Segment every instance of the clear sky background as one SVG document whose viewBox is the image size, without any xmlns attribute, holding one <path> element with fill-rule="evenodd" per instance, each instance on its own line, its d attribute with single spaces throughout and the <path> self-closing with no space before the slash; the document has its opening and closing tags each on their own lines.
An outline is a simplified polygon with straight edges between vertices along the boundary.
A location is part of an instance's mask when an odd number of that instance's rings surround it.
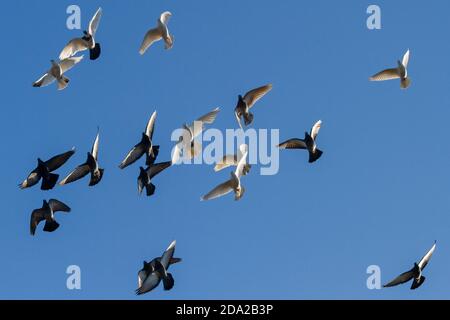
<svg viewBox="0 0 450 320">
<path fill-rule="evenodd" d="M 382 30 L 370 31 L 366 26 L 368 1 L 155 1 L 17 1 L 2 2 L 0 25 L 3 31 L 2 70 L 2 112 L 0 131 L 3 146 L 1 191 L 3 202 L 1 232 L 0 298 L 29 299 L 315 299 L 450 299 L 450 248 L 450 126 L 450 72 L 448 31 L 450 3 L 436 0 L 422 5 L 408 1 L 375 1 L 382 9 Z M 222 109 L 214 126 L 222 130 L 236 127 L 233 112 L 238 94 L 270 82 L 274 89 L 256 106 L 254 128 L 280 128 L 281 139 L 300 137 L 319 118 L 324 122 L 317 141 L 325 154 L 316 164 L 308 165 L 306 151 L 282 151 L 279 175 L 260 177 L 258 167 L 242 181 L 248 191 L 239 203 L 231 195 L 205 204 L 198 198 L 229 176 L 229 170 L 215 174 L 209 165 L 172 167 L 155 179 L 156 195 L 151 198 L 137 196 L 138 164 L 121 171 L 117 165 L 138 140 L 152 111 L 159 111 L 154 139 L 162 147 L 158 161 L 170 160 L 172 130 L 218 106 Z M 104 10 L 97 36 L 104 53 L 95 63 L 86 58 L 66 75 L 72 80 L 68 88 L 59 93 L 54 86 L 34 89 L 31 84 L 49 68 L 49 59 L 56 59 L 63 46 L 82 31 L 66 29 L 66 7 L 72 3 L 81 6 L 83 29 L 99 6 Z M 106 171 L 102 183 L 89 189 L 87 179 L 45 193 L 37 187 L 23 191 L 16 187 L 36 165 L 36 157 L 47 158 L 76 146 L 78 151 L 58 173 L 63 176 L 85 160 L 99 125 L 101 129 L 100 162 Z M 170 269 L 175 279 L 174 289 L 166 293 L 161 287 L 141 297 L 134 296 L 141 262 L 159 256 L 173 239 L 177 240 L 176 254 L 184 261 Z M 410 284 L 383 290 L 366 289 L 366 267 L 375 264 L 381 267 L 383 284 L 412 267 L 432 245 L 434 240 L 439 241 L 434 257 L 424 273 L 428 280 L 419 290 L 409 291 Z M 72 213 L 56 215 L 61 226 L 55 233 L 43 233 L 41 224 L 35 237 L 29 235 L 30 212 L 52 197 L 71 205 Z M 144 35 L 166 9 L 173 13 L 169 26 L 176 39 L 173 49 L 165 52 L 162 42 L 155 45 L 142 58 L 137 52 Z M 400 90 L 398 81 L 370 83 L 368 77 L 386 67 L 393 67 L 409 47 L 412 51 L 409 70 L 413 85 L 406 91 Z M 66 290 L 66 267 L 73 264 L 82 267 L 82 291 Z"/>
</svg>

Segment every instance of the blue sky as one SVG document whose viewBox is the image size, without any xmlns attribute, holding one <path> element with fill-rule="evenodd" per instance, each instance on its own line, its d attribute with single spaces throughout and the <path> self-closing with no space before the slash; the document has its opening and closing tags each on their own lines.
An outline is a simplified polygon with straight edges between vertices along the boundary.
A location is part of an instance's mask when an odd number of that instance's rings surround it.
<svg viewBox="0 0 450 320">
<path fill-rule="evenodd" d="M 431 1 L 425 6 L 407 1 L 375 1 L 382 9 L 382 30 L 371 31 L 366 28 L 366 8 L 375 2 L 295 1 L 94 1 L 17 1 L 2 2 L 0 24 L 9 42 L 1 53 L 3 62 L 1 135 L 3 148 L 2 167 L 3 218 L 1 232 L 0 298 L 18 299 L 448 299 L 450 227 L 450 149 L 449 145 L 450 65 L 447 58 L 450 47 L 447 37 L 449 2 Z M 317 142 L 325 154 L 315 165 L 308 165 L 306 152 L 282 151 L 280 173 L 274 176 L 260 176 L 257 169 L 245 178 L 246 195 L 237 203 L 231 196 L 206 203 L 199 202 L 200 196 L 228 177 L 228 171 L 215 174 L 209 165 L 172 167 L 155 179 L 157 189 L 154 198 L 137 197 L 136 185 L 138 164 L 121 171 L 117 166 L 132 145 L 136 144 L 149 116 L 156 108 L 158 115 L 154 139 L 162 146 L 158 161 L 170 160 L 171 131 L 218 106 L 222 109 L 214 126 L 219 129 L 236 128 L 233 112 L 238 94 L 265 83 L 273 83 L 273 89 L 255 108 L 254 128 L 278 128 L 282 139 L 301 136 L 319 118 L 324 122 Z M 58 93 L 54 87 L 34 88 L 30 84 L 40 77 L 68 40 L 79 35 L 79 31 L 66 29 L 66 7 L 77 3 L 81 9 L 83 27 L 99 6 L 104 10 L 97 36 L 104 53 L 95 63 L 86 59 L 67 74 L 72 81 L 67 89 Z M 84 162 L 99 125 L 101 129 L 100 162 L 105 169 L 104 181 L 90 189 L 86 179 L 45 193 L 36 188 L 21 191 L 17 186 L 34 166 L 37 157 L 47 158 L 76 146 L 78 152 L 58 173 L 62 175 Z M 161 287 L 146 295 L 136 298 L 137 272 L 143 262 L 160 254 L 173 239 L 177 239 L 177 254 L 184 261 L 170 269 L 175 278 L 175 289 L 165 293 Z M 409 291 L 409 285 L 383 290 L 366 289 L 366 267 L 375 264 L 381 267 L 383 284 L 409 268 L 430 248 L 434 240 L 439 241 L 436 252 L 425 272 L 428 281 L 417 291 Z M 62 227 L 54 233 L 44 233 L 40 227 L 35 238 L 29 235 L 30 212 L 48 198 L 60 199 L 72 207 L 71 214 L 56 216 Z M 174 48 L 167 52 L 159 42 L 142 57 L 137 52 L 145 32 L 154 25 L 161 12 L 171 10 L 170 30 L 175 36 Z M 370 84 L 368 77 L 383 68 L 393 66 L 408 48 L 412 50 L 409 70 L 413 85 L 406 91 L 400 90 L 398 81 Z M 66 267 L 73 264 L 81 266 L 82 291 L 66 290 Z"/>
</svg>

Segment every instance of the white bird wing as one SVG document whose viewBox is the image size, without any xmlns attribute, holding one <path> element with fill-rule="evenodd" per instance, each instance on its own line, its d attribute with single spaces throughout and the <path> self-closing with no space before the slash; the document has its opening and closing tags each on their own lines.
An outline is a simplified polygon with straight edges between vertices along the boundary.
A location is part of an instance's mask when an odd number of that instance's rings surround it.
<svg viewBox="0 0 450 320">
<path fill-rule="evenodd" d="M 94 141 L 92 148 L 91 153 L 95 160 L 99 159 L 98 158 L 99 139 L 99 132 L 98 132 Z"/>
<path fill-rule="evenodd" d="M 219 161 L 214 168 L 214 172 L 215 170 L 217 172 L 222 170 L 231 166 L 236 166 L 238 163 L 238 159 L 237 155 L 225 155 L 220 163 Z"/>
<path fill-rule="evenodd" d="M 435 250 L 436 246 L 436 241 L 432 247 L 420 261 L 418 264 L 421 270 L 422 270 L 426 267 L 432 256 Z"/>
<path fill-rule="evenodd" d="M 91 36 L 95 38 L 95 35 L 99 25 L 102 15 L 102 10 L 103 9 L 99 8 L 91 20 L 88 27 L 88 32 Z"/>
<path fill-rule="evenodd" d="M 384 81 L 388 80 L 399 79 L 400 77 L 399 71 L 397 68 L 393 68 L 391 69 L 387 69 L 380 72 L 376 74 L 369 78 L 371 82 L 372 81 Z"/>
<path fill-rule="evenodd" d="M 76 38 L 69 41 L 69 42 L 63 49 L 60 54 L 59 57 L 60 60 L 64 60 L 68 58 L 72 57 L 79 52 L 89 49 L 88 48 L 87 42 L 80 38 Z"/>
<path fill-rule="evenodd" d="M 158 112 L 154 111 L 147 124 L 146 129 L 145 131 L 147 136 L 151 139 L 152 139 L 153 135 L 154 128 L 156 120 L 157 113 Z"/>
<path fill-rule="evenodd" d="M 81 57 L 73 57 L 65 59 L 59 62 L 59 63 L 62 73 L 64 73 L 68 71 L 72 68 L 82 60 L 84 56 L 79 56 Z"/>
<path fill-rule="evenodd" d="M 244 170 L 245 166 L 247 163 L 247 158 L 248 152 L 246 149 L 245 151 L 242 155 L 241 159 L 240 159 L 236 169 L 235 174 L 238 178 L 242 177 L 244 174 Z"/>
<path fill-rule="evenodd" d="M 39 79 L 33 83 L 33 86 L 36 87 L 43 87 L 47 86 L 51 84 L 56 80 L 50 73 L 47 73 L 44 75 Z"/>
<path fill-rule="evenodd" d="M 278 145 L 278 148 L 283 149 L 307 149 L 307 146 L 304 140 L 296 138 L 292 138 L 294 139 L 290 139 Z"/>
<path fill-rule="evenodd" d="M 402 64 L 406 69 L 407 67 L 409 62 L 410 54 L 410 50 L 408 49 L 406 53 L 404 55 L 402 60 Z"/>
<path fill-rule="evenodd" d="M 189 126 L 190 133 L 191 131 L 192 133 L 192 139 L 193 139 L 202 133 L 205 124 L 212 124 L 215 120 L 221 108 L 217 108 L 212 111 L 206 114 L 194 121 L 194 123 Z"/>
<path fill-rule="evenodd" d="M 178 164 L 179 160 L 180 160 L 182 147 L 183 143 L 184 142 L 180 141 L 174 147 L 172 151 L 172 161 L 171 159 L 172 164 Z"/>
<path fill-rule="evenodd" d="M 139 52 L 142 56 L 152 44 L 157 41 L 161 40 L 162 36 L 161 30 L 158 28 L 153 28 L 155 29 L 150 29 L 146 34 L 140 47 Z"/>
<path fill-rule="evenodd" d="M 311 130 L 310 135 L 314 141 L 315 139 L 316 141 L 316 138 L 318 134 L 321 127 L 322 121 L 320 120 L 318 121 L 317 121 L 314 125 Z"/>
<path fill-rule="evenodd" d="M 160 20 L 162 24 L 167 25 L 172 15 L 171 12 L 167 11 L 165 12 L 163 12 L 160 17 Z"/>
<path fill-rule="evenodd" d="M 201 198 L 202 201 L 206 201 L 215 199 L 223 196 L 228 194 L 233 191 L 233 180 L 229 180 L 219 185 L 212 190 Z"/>
<path fill-rule="evenodd" d="M 269 84 L 252 90 L 246 93 L 243 99 L 246 103 L 248 107 L 248 108 L 252 108 L 255 103 L 265 95 L 272 89 L 272 86 L 273 85 Z"/>
</svg>

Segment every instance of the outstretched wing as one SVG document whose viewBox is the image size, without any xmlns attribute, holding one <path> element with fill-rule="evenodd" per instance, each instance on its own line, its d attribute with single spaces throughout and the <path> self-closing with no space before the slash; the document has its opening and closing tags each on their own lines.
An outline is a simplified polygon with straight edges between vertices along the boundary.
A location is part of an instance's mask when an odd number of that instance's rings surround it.
<svg viewBox="0 0 450 320">
<path fill-rule="evenodd" d="M 50 199 L 48 203 L 49 203 L 50 208 L 55 212 L 59 211 L 62 212 L 69 212 L 72 210 L 66 204 L 58 200 L 54 199 Z"/>
<path fill-rule="evenodd" d="M 68 58 L 72 57 L 79 52 L 83 51 L 88 49 L 87 42 L 80 38 L 76 38 L 69 41 L 69 42 L 63 49 L 60 54 L 59 57 L 60 60 L 64 60 Z"/>
<path fill-rule="evenodd" d="M 47 73 L 33 83 L 33 87 L 43 87 L 47 86 L 51 84 L 56 80 L 51 74 Z"/>
<path fill-rule="evenodd" d="M 91 152 L 91 153 L 95 160 L 99 159 L 98 158 L 99 142 L 99 133 L 98 131 L 92 147 Z"/>
<path fill-rule="evenodd" d="M 30 220 L 30 231 L 31 235 L 34 235 L 37 227 L 40 222 L 44 220 L 45 220 L 45 210 L 41 209 L 37 209 L 32 212 Z"/>
<path fill-rule="evenodd" d="M 172 162 L 170 161 L 166 162 L 164 162 L 152 165 L 148 170 L 147 172 L 151 180 L 154 176 L 156 176 L 157 175 L 164 170 L 171 166 Z"/>
<path fill-rule="evenodd" d="M 84 164 L 80 166 L 79 166 L 73 170 L 70 174 L 59 183 L 61 185 L 65 185 L 71 183 L 80 179 L 84 177 L 88 174 L 90 173 L 90 169 L 88 165 L 89 164 Z"/>
<path fill-rule="evenodd" d="M 436 241 L 431 248 L 420 261 L 418 264 L 420 269 L 422 270 L 426 267 L 432 256 L 436 248 Z"/>
<path fill-rule="evenodd" d="M 73 149 L 69 151 L 58 155 L 53 157 L 45 162 L 45 164 L 49 170 L 51 172 L 57 170 L 69 160 L 75 152 L 75 148 L 71 148 Z"/>
<path fill-rule="evenodd" d="M 160 15 L 160 19 L 161 23 L 164 23 L 162 24 L 167 25 L 172 15 L 171 12 L 167 11 L 165 12 L 164 12 Z"/>
<path fill-rule="evenodd" d="M 62 71 L 62 73 L 64 73 L 68 71 L 72 68 L 82 60 L 84 56 L 81 56 L 77 57 L 71 57 L 63 60 L 59 62 L 60 67 Z"/>
<path fill-rule="evenodd" d="M 37 184 L 41 178 L 41 176 L 38 172 L 37 168 L 31 172 L 28 176 L 19 186 L 22 189 L 28 188 L 33 186 Z"/>
<path fill-rule="evenodd" d="M 216 171 L 217 172 L 222 170 L 231 166 L 237 165 L 238 163 L 237 155 L 225 155 L 222 160 L 221 162 L 217 163 L 215 167 L 214 166 L 214 171 Z"/>
<path fill-rule="evenodd" d="M 88 31 L 88 33 L 94 37 L 98 28 L 102 15 L 102 10 L 103 9 L 99 8 L 91 20 L 89 24 Z"/>
<path fill-rule="evenodd" d="M 410 50 L 408 49 L 406 53 L 404 55 L 402 60 L 402 64 L 406 69 L 407 67 L 409 62 L 410 54 Z"/>
<path fill-rule="evenodd" d="M 143 144 L 139 143 L 140 144 L 135 145 L 129 152 L 125 158 L 119 166 L 120 169 L 123 169 L 128 166 L 132 164 L 142 157 L 146 152 L 146 151 Z"/>
<path fill-rule="evenodd" d="M 154 111 L 147 124 L 145 132 L 148 137 L 152 140 L 154 129 L 155 124 L 156 120 L 157 113 L 158 112 Z"/>
<path fill-rule="evenodd" d="M 294 139 L 290 139 L 278 145 L 278 148 L 283 149 L 307 149 L 307 147 L 305 141 L 301 139 L 295 138 Z"/>
<path fill-rule="evenodd" d="M 243 99 L 246 103 L 248 107 L 249 108 L 253 107 L 254 104 L 265 95 L 272 89 L 272 86 L 273 85 L 269 84 L 252 90 L 246 93 Z"/>
<path fill-rule="evenodd" d="M 215 199 L 223 196 L 228 194 L 233 191 L 233 181 L 229 180 L 219 185 L 213 189 L 208 193 L 201 198 L 202 201 L 206 201 Z"/>
<path fill-rule="evenodd" d="M 369 78 L 371 82 L 372 81 L 384 81 L 389 80 L 398 79 L 401 77 L 397 68 L 393 68 L 391 69 L 387 69 L 380 72 L 376 74 Z"/>
<path fill-rule="evenodd" d="M 403 273 L 393 280 L 385 285 L 383 286 L 386 287 L 390 287 L 397 286 L 397 285 L 405 283 L 411 280 L 414 276 L 414 271 L 413 269 L 404 273 Z"/>
<path fill-rule="evenodd" d="M 158 28 L 153 28 L 155 29 L 150 29 L 146 34 L 144 38 L 140 47 L 139 52 L 142 56 L 154 42 L 158 41 L 162 38 L 162 34 L 160 29 Z"/>
<path fill-rule="evenodd" d="M 214 110 L 206 114 L 199 118 L 192 124 L 189 127 L 190 132 L 192 132 L 192 138 L 194 138 L 201 134 L 202 130 L 203 131 L 205 123 L 206 124 L 212 124 L 215 120 L 217 116 L 220 111 L 220 108 L 215 108 Z"/>
<path fill-rule="evenodd" d="M 318 121 L 314 124 L 314 125 L 311 130 L 310 135 L 314 141 L 315 139 L 316 141 L 316 138 L 318 134 L 322 124 L 322 121 L 320 120 Z"/>
</svg>

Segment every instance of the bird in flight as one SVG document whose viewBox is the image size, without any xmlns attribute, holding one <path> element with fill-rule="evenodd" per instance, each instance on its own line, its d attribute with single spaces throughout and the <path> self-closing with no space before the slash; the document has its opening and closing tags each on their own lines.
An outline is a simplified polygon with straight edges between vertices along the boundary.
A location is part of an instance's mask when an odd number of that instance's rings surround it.
<svg viewBox="0 0 450 320">
<path fill-rule="evenodd" d="M 200 136 L 205 128 L 205 124 L 212 124 L 215 120 L 220 110 L 219 108 L 215 108 L 215 109 L 199 118 L 190 125 L 184 124 L 183 127 L 183 135 L 180 137 L 178 142 L 173 149 L 172 156 L 172 164 L 178 164 L 182 156 L 188 159 L 192 159 L 199 155 L 201 151 L 201 146 L 195 140 L 196 137 Z"/>
<path fill-rule="evenodd" d="M 238 154 L 231 155 L 229 154 L 224 156 L 220 162 L 218 162 L 214 168 L 214 171 L 217 172 L 222 170 L 231 166 L 233 166 L 237 167 L 240 161 L 245 154 L 248 150 L 248 145 L 244 144 L 239 145 L 239 150 Z M 251 168 L 251 164 L 245 164 L 244 167 L 243 171 L 243 175 L 244 175 L 248 174 Z"/>
<path fill-rule="evenodd" d="M 89 23 L 88 30 L 83 31 L 84 36 L 80 38 L 74 38 L 64 47 L 59 56 L 59 59 L 62 60 L 72 57 L 79 52 L 87 50 L 91 51 L 90 52 L 90 59 L 95 60 L 99 57 L 101 52 L 101 48 L 99 43 L 95 41 L 95 37 L 102 15 L 102 10 L 103 9 L 99 8 Z"/>
<path fill-rule="evenodd" d="M 52 189 L 55 185 L 60 175 L 52 173 L 52 172 L 58 169 L 66 163 L 75 152 L 75 148 L 73 148 L 70 151 L 57 155 L 46 161 L 42 161 L 39 157 L 38 160 L 38 165 L 19 186 L 22 189 L 28 188 L 33 186 L 37 184 L 42 178 L 41 190 L 48 190 Z"/>
<path fill-rule="evenodd" d="M 407 69 L 409 61 L 410 56 L 410 52 L 409 48 L 404 55 L 402 61 L 397 61 L 397 67 L 384 70 L 370 77 L 370 81 L 383 81 L 387 80 L 400 79 L 400 84 L 402 89 L 406 89 L 410 86 L 411 82 L 410 78 L 409 78 Z"/>
<path fill-rule="evenodd" d="M 166 11 L 161 14 L 157 22 L 157 26 L 154 28 L 149 30 L 146 34 L 139 50 L 139 52 L 142 56 L 153 43 L 162 39 L 165 43 L 165 49 L 170 49 L 173 47 L 174 37 L 169 32 L 167 24 L 172 15 L 169 11 Z"/>
<path fill-rule="evenodd" d="M 429 251 L 425 255 L 418 263 L 414 263 L 414 267 L 410 270 L 404 273 L 403 273 L 393 280 L 385 285 L 383 287 L 391 287 L 399 285 L 407 282 L 413 280 L 410 290 L 414 290 L 420 287 L 424 282 L 426 278 L 421 274 L 429 262 L 436 248 L 436 240 L 435 242 Z"/>
<path fill-rule="evenodd" d="M 240 200 L 245 193 L 245 189 L 241 183 L 241 177 L 243 176 L 247 166 L 248 146 L 241 148 L 245 151 L 242 156 L 234 172 L 231 172 L 231 178 L 227 181 L 219 185 L 212 190 L 201 198 L 201 201 L 206 201 L 215 199 L 226 195 L 234 191 L 236 201 Z"/>
<path fill-rule="evenodd" d="M 59 227 L 59 223 L 55 220 L 54 213 L 59 211 L 62 212 L 70 212 L 71 210 L 67 205 L 62 202 L 55 199 L 51 199 L 48 201 L 44 200 L 41 208 L 33 210 L 31 215 L 30 226 L 30 231 L 31 235 L 35 235 L 36 228 L 40 222 L 45 220 L 45 223 L 43 231 L 48 232 L 53 232 Z"/>
<path fill-rule="evenodd" d="M 130 165 L 134 163 L 138 160 L 145 154 L 147 155 L 146 164 L 149 166 L 154 163 L 158 155 L 159 151 L 159 146 L 153 146 L 153 134 L 157 115 L 156 110 L 151 116 L 148 122 L 145 130 L 142 134 L 141 141 L 132 148 L 126 156 L 119 166 L 120 169 L 123 169 Z"/>
<path fill-rule="evenodd" d="M 134 292 L 138 295 L 140 295 L 151 291 L 157 287 L 161 281 L 163 282 L 164 290 L 171 290 L 174 285 L 174 279 L 171 273 L 167 272 L 170 266 L 170 265 L 181 262 L 181 258 L 174 258 L 174 256 L 176 241 L 173 241 L 166 250 L 161 257 L 156 258 L 148 262 L 144 261 L 142 269 L 138 273 L 138 289 Z"/>
<path fill-rule="evenodd" d="M 314 125 L 309 133 L 305 131 L 305 138 L 303 139 L 296 138 L 290 139 L 278 145 L 279 149 L 304 149 L 308 150 L 309 154 L 309 163 L 312 163 L 318 160 L 322 156 L 323 152 L 319 149 L 317 147 L 316 143 L 316 139 L 322 124 L 322 120 L 318 120 Z"/>
<path fill-rule="evenodd" d="M 100 168 L 98 162 L 99 138 L 99 133 L 98 131 L 92 147 L 91 152 L 87 152 L 87 159 L 85 163 L 81 165 L 76 168 L 64 179 L 58 184 L 65 185 L 71 183 L 80 179 L 84 177 L 90 173 L 91 175 L 90 179 L 89 186 L 93 186 L 99 183 L 103 177 L 104 169 Z"/>
<path fill-rule="evenodd" d="M 66 88 L 71 80 L 64 75 L 64 74 L 71 69 L 83 59 L 83 56 L 78 57 L 73 57 L 62 60 L 58 62 L 51 60 L 51 67 L 48 72 L 39 79 L 33 83 L 33 87 L 44 87 L 49 85 L 56 81 L 57 81 L 58 90 L 62 90 Z"/>
<path fill-rule="evenodd" d="M 147 169 L 140 167 L 140 173 L 138 177 L 138 193 L 141 194 L 145 187 L 147 196 L 152 196 L 154 193 L 156 188 L 152 181 L 153 178 L 164 170 L 171 166 L 171 161 L 167 161 L 169 162 L 164 162 L 150 165 Z"/>
<path fill-rule="evenodd" d="M 272 89 L 272 85 L 269 84 L 264 86 L 254 89 L 248 92 L 243 96 L 239 95 L 237 105 L 235 108 L 235 116 L 239 126 L 241 129 L 243 128 L 241 122 L 241 117 L 243 117 L 245 126 L 249 125 L 253 122 L 254 116 L 249 110 L 254 106 L 256 102 L 264 96 Z"/>
</svg>

